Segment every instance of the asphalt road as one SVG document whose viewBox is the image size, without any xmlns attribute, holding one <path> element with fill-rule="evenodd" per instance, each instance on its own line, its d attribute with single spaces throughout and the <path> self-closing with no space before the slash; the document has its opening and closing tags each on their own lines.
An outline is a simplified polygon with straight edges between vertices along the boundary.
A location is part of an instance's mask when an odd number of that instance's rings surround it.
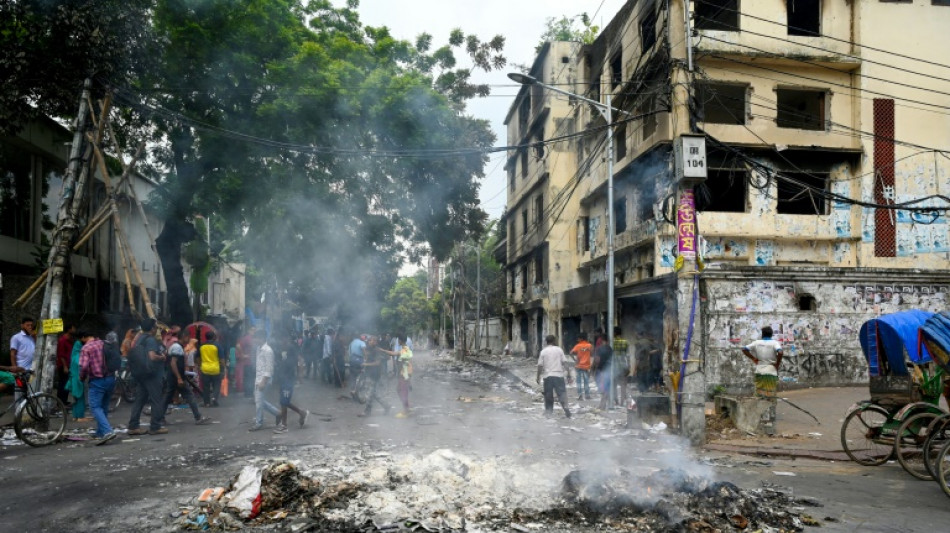
<svg viewBox="0 0 950 533">
<path fill-rule="evenodd" d="M 845 463 L 770 460 L 697 452 L 693 458 L 671 443 L 639 438 L 622 429 L 623 413 L 596 414 L 587 412 L 591 402 L 584 402 L 574 418 L 568 422 L 559 411 L 554 419 L 545 419 L 536 395 L 474 366 L 439 363 L 418 353 L 413 393 L 414 416 L 401 420 L 378 412 L 370 418 L 357 417 L 363 408 L 340 390 L 312 381 L 297 385 L 295 403 L 313 412 L 308 426 L 277 435 L 270 431 L 248 432 L 254 401 L 235 395 L 223 400 L 221 408 L 205 410 L 217 423 L 195 427 L 188 410 L 178 410 L 169 416 L 169 435 L 122 438 L 99 448 L 88 442 L 66 442 L 40 449 L 18 446 L 0 446 L 0 474 L 4 486 L 0 503 L 4 531 L 176 531 L 171 514 L 203 488 L 224 485 L 247 463 L 265 458 L 300 458 L 319 448 L 324 461 L 335 450 L 343 452 L 359 446 L 382 447 L 400 453 L 421 453 L 442 448 L 477 457 L 506 457 L 524 465 L 542 463 L 564 471 L 604 461 L 627 468 L 677 467 L 731 481 L 744 488 L 775 485 L 825 504 L 809 513 L 823 523 L 816 531 L 945 531 L 950 523 L 948 499 L 934 483 L 913 479 L 897 465 L 867 468 Z M 127 406 L 110 418 L 120 424 L 127 422 Z M 388 401 L 397 403 L 393 381 L 385 386 Z"/>
</svg>

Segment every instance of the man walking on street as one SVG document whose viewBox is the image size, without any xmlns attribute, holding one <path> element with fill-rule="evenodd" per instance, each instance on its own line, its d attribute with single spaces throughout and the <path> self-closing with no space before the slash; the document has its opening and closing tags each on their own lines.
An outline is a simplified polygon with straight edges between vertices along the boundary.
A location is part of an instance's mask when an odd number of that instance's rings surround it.
<svg viewBox="0 0 950 533">
<path fill-rule="evenodd" d="M 549 416 L 553 415 L 554 395 L 556 394 L 559 402 L 563 409 L 567 418 L 571 418 L 571 414 L 568 408 L 565 377 L 568 385 L 573 381 L 570 370 L 572 363 L 566 356 L 561 348 L 556 345 L 556 337 L 550 334 L 546 338 L 547 347 L 540 351 L 536 382 L 541 385 L 543 378 L 543 384 L 545 408 L 545 414 Z"/>
<path fill-rule="evenodd" d="M 274 353 L 267 341 L 265 329 L 255 331 L 255 338 L 261 343 L 257 353 L 256 362 L 256 379 L 254 393 L 256 411 L 254 423 L 249 431 L 257 431 L 263 429 L 263 414 L 265 410 L 276 417 L 279 413 L 276 407 L 266 400 L 266 394 L 273 377 L 274 369 Z"/>
<path fill-rule="evenodd" d="M 182 398 L 190 407 L 197 425 L 211 424 L 211 418 L 203 417 L 200 412 L 190 384 L 185 381 L 185 352 L 177 336 L 172 335 L 169 340 L 168 351 L 167 355 L 169 359 L 165 376 L 165 394 L 163 403 L 164 407 L 160 415 L 162 425 L 164 426 L 167 407 L 172 404 L 176 394 L 180 393 Z"/>
<path fill-rule="evenodd" d="M 162 394 L 165 360 L 164 349 L 159 341 L 155 338 L 156 328 L 156 320 L 150 318 L 144 320 L 141 325 L 141 331 L 135 338 L 127 359 L 136 387 L 136 394 L 128 425 L 128 435 L 159 434 L 169 433 L 167 429 L 160 425 L 165 407 Z M 147 401 L 151 407 L 151 417 L 149 430 L 140 427 L 140 416 Z"/>
<path fill-rule="evenodd" d="M 69 394 L 67 388 L 69 380 L 69 373 L 71 361 L 71 355 L 75 337 L 76 329 L 74 325 L 69 325 L 57 341 L 56 370 L 56 379 L 57 395 L 64 405 L 68 405 L 68 398 Z"/>
<path fill-rule="evenodd" d="M 108 402 L 112 395 L 115 385 L 115 370 L 110 371 L 105 357 L 103 341 L 96 338 L 90 333 L 83 332 L 78 335 L 83 344 L 80 356 L 79 369 L 79 376 L 81 380 L 88 380 L 88 393 L 90 408 L 97 425 L 95 436 L 99 441 L 97 445 L 105 444 L 117 437 L 107 418 Z"/>
</svg>

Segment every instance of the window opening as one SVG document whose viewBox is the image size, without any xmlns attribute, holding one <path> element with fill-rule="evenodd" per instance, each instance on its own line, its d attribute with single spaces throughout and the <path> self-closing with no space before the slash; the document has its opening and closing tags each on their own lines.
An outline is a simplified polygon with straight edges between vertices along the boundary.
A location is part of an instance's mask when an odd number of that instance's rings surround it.
<svg viewBox="0 0 950 533">
<path fill-rule="evenodd" d="M 649 7 L 646 14 L 641 18 L 639 26 L 641 39 L 641 54 L 644 54 L 650 50 L 656 42 L 656 30 L 657 18 L 656 11 Z"/>
<path fill-rule="evenodd" d="M 820 36 L 821 4 L 820 0 L 786 0 L 787 6 L 787 29 L 788 35 L 807 36 Z"/>
<path fill-rule="evenodd" d="M 526 293 L 528 284 L 527 281 L 527 265 L 523 264 L 521 267 L 521 289 L 523 294 Z"/>
<path fill-rule="evenodd" d="M 619 50 L 612 56 L 610 65 L 611 73 L 611 85 L 614 90 L 622 83 L 622 52 Z"/>
<path fill-rule="evenodd" d="M 716 83 L 702 83 L 697 85 L 697 100 L 702 120 L 707 123 L 742 125 L 746 123 L 747 110 L 746 105 L 747 86 L 743 85 Z"/>
<path fill-rule="evenodd" d="M 798 309 L 801 311 L 817 311 L 817 303 L 816 299 L 813 295 L 809 294 L 803 294 L 798 297 Z"/>
<path fill-rule="evenodd" d="M 543 212 L 543 196 L 539 195 L 535 200 L 535 204 L 536 220 L 538 227 L 540 227 L 544 217 Z"/>
<path fill-rule="evenodd" d="M 621 161 L 627 154 L 627 146 L 626 123 L 622 123 L 615 128 L 614 141 L 615 161 Z"/>
<path fill-rule="evenodd" d="M 819 173 L 781 172 L 777 179 L 777 213 L 782 214 L 807 215 L 827 215 L 827 202 L 825 196 L 828 189 L 828 175 Z"/>
<path fill-rule="evenodd" d="M 824 130 L 826 118 L 826 92 L 818 90 L 777 89 L 777 99 L 778 107 L 776 123 L 779 128 L 791 128 L 811 130 Z"/>
<path fill-rule="evenodd" d="M 528 174 L 528 149 L 521 149 L 521 174 L 522 178 L 526 178 Z"/>
<path fill-rule="evenodd" d="M 740 29 L 739 22 L 739 0 L 697 0 L 695 4 L 695 9 L 694 16 L 695 20 L 694 27 L 698 30 L 737 31 Z"/>
<path fill-rule="evenodd" d="M 526 235 L 528 230 L 528 213 L 527 209 L 523 209 L 525 210 L 522 210 L 522 217 L 523 235 Z"/>
<path fill-rule="evenodd" d="M 696 186 L 694 190 L 697 201 L 697 209 L 702 212 L 726 212 L 743 213 L 747 211 L 747 187 L 749 176 L 748 171 L 744 169 L 722 168 L 709 168 L 707 179 L 703 184 Z"/>
<path fill-rule="evenodd" d="M 619 234 L 625 231 L 627 227 L 626 216 L 626 200 L 625 196 L 615 200 L 613 207 L 614 211 L 614 216 L 615 234 Z"/>
<path fill-rule="evenodd" d="M 540 284 L 544 283 L 544 281 L 543 256 L 539 254 L 535 256 L 534 264 L 535 276 L 535 283 Z"/>
</svg>

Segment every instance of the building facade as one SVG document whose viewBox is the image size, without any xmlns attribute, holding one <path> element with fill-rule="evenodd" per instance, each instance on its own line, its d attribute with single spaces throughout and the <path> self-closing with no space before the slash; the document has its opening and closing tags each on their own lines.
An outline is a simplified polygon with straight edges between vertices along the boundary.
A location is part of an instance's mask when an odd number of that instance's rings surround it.
<svg viewBox="0 0 950 533">
<path fill-rule="evenodd" d="M 42 119 L 28 123 L 16 136 L 0 137 L 0 308 L 2 312 L 2 335 L 5 343 L 18 330 L 21 316 L 29 316 L 38 320 L 43 297 L 42 289 L 23 306 L 14 307 L 14 303 L 46 267 L 50 240 L 63 192 L 62 188 L 72 134 L 54 120 Z M 137 322 L 132 309 L 112 220 L 101 226 L 84 245 L 71 254 L 65 281 L 63 317 L 68 322 L 99 328 L 122 329 Z M 164 222 L 145 204 L 141 212 L 132 197 L 123 188 L 116 199 L 122 227 L 156 315 L 162 318 L 167 314 L 167 294 L 161 265 L 149 234 L 158 235 Z M 210 294 L 205 298 L 211 313 L 224 316 L 233 321 L 244 319 L 244 264 L 231 264 L 214 273 L 209 283 Z M 85 228 L 89 218 L 107 201 L 105 184 L 100 174 L 94 173 L 78 225 Z M 132 174 L 129 182 L 137 198 L 145 201 L 159 184 L 138 174 Z M 139 315 L 144 315 L 144 300 L 134 284 L 131 291 L 135 309 Z"/>
<path fill-rule="evenodd" d="M 607 227 L 606 165 L 601 164 L 604 119 L 594 107 L 580 104 L 572 109 L 577 138 L 572 142 L 578 168 L 592 161 L 577 188 L 578 214 L 564 221 L 574 232 L 547 253 L 572 255 L 565 290 L 542 297 L 551 330 L 569 344 L 576 332 L 605 326 L 607 231 L 614 235 L 616 322 L 634 346 L 633 360 L 652 375 L 650 388 L 671 396 L 671 404 L 698 405 L 706 394 L 719 387 L 736 392 L 751 390 L 751 368 L 738 348 L 759 337 L 759 328 L 770 324 L 787 347 L 788 364 L 780 376 L 787 385 L 864 384 L 867 370 L 856 335 L 863 321 L 880 314 L 910 308 L 946 310 L 950 285 L 946 190 L 950 190 L 950 79 L 939 46 L 950 23 L 950 6 L 933 0 L 845 2 L 829 0 L 707 0 L 629 1 L 592 44 L 582 47 L 575 58 L 577 77 L 571 91 L 614 107 L 614 226 Z M 694 183 L 678 178 L 683 164 L 677 149 L 683 135 L 704 140 L 706 180 Z M 659 346 L 661 357 L 637 357 L 636 350 Z M 897 28 L 915 28 L 913 38 L 895 38 Z M 696 367 L 680 380 L 684 358 Z"/>
</svg>

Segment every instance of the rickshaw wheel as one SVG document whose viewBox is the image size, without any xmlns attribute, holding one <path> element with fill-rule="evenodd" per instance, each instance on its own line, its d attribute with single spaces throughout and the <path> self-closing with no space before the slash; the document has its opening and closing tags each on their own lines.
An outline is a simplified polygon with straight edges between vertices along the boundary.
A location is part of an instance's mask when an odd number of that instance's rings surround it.
<svg viewBox="0 0 950 533">
<path fill-rule="evenodd" d="M 885 463 L 892 457 L 894 450 L 893 442 L 885 441 L 882 437 L 884 424 L 890 419 L 889 413 L 881 407 L 874 405 L 870 405 L 854 411 L 847 416 L 841 428 L 841 443 L 844 450 L 851 459 L 857 463 L 866 466 L 876 466 Z"/>
<path fill-rule="evenodd" d="M 927 440 L 928 430 L 932 421 L 938 417 L 938 413 L 928 412 L 922 412 L 907 418 L 900 426 L 896 435 L 894 445 L 894 452 L 901 466 L 911 475 L 922 480 L 933 480 L 934 478 L 928 470 L 924 460 L 924 446 Z"/>
<path fill-rule="evenodd" d="M 947 441 L 941 448 L 934 465 L 937 472 L 937 481 L 946 495 L 950 498 L 950 453 L 948 453 L 948 449 L 950 449 L 950 441 Z"/>
<path fill-rule="evenodd" d="M 929 424 L 927 437 L 924 446 L 924 460 L 925 466 L 933 478 L 938 478 L 937 465 L 937 457 L 944 444 L 950 441 L 950 414 L 946 414 L 938 417 Z"/>
</svg>

